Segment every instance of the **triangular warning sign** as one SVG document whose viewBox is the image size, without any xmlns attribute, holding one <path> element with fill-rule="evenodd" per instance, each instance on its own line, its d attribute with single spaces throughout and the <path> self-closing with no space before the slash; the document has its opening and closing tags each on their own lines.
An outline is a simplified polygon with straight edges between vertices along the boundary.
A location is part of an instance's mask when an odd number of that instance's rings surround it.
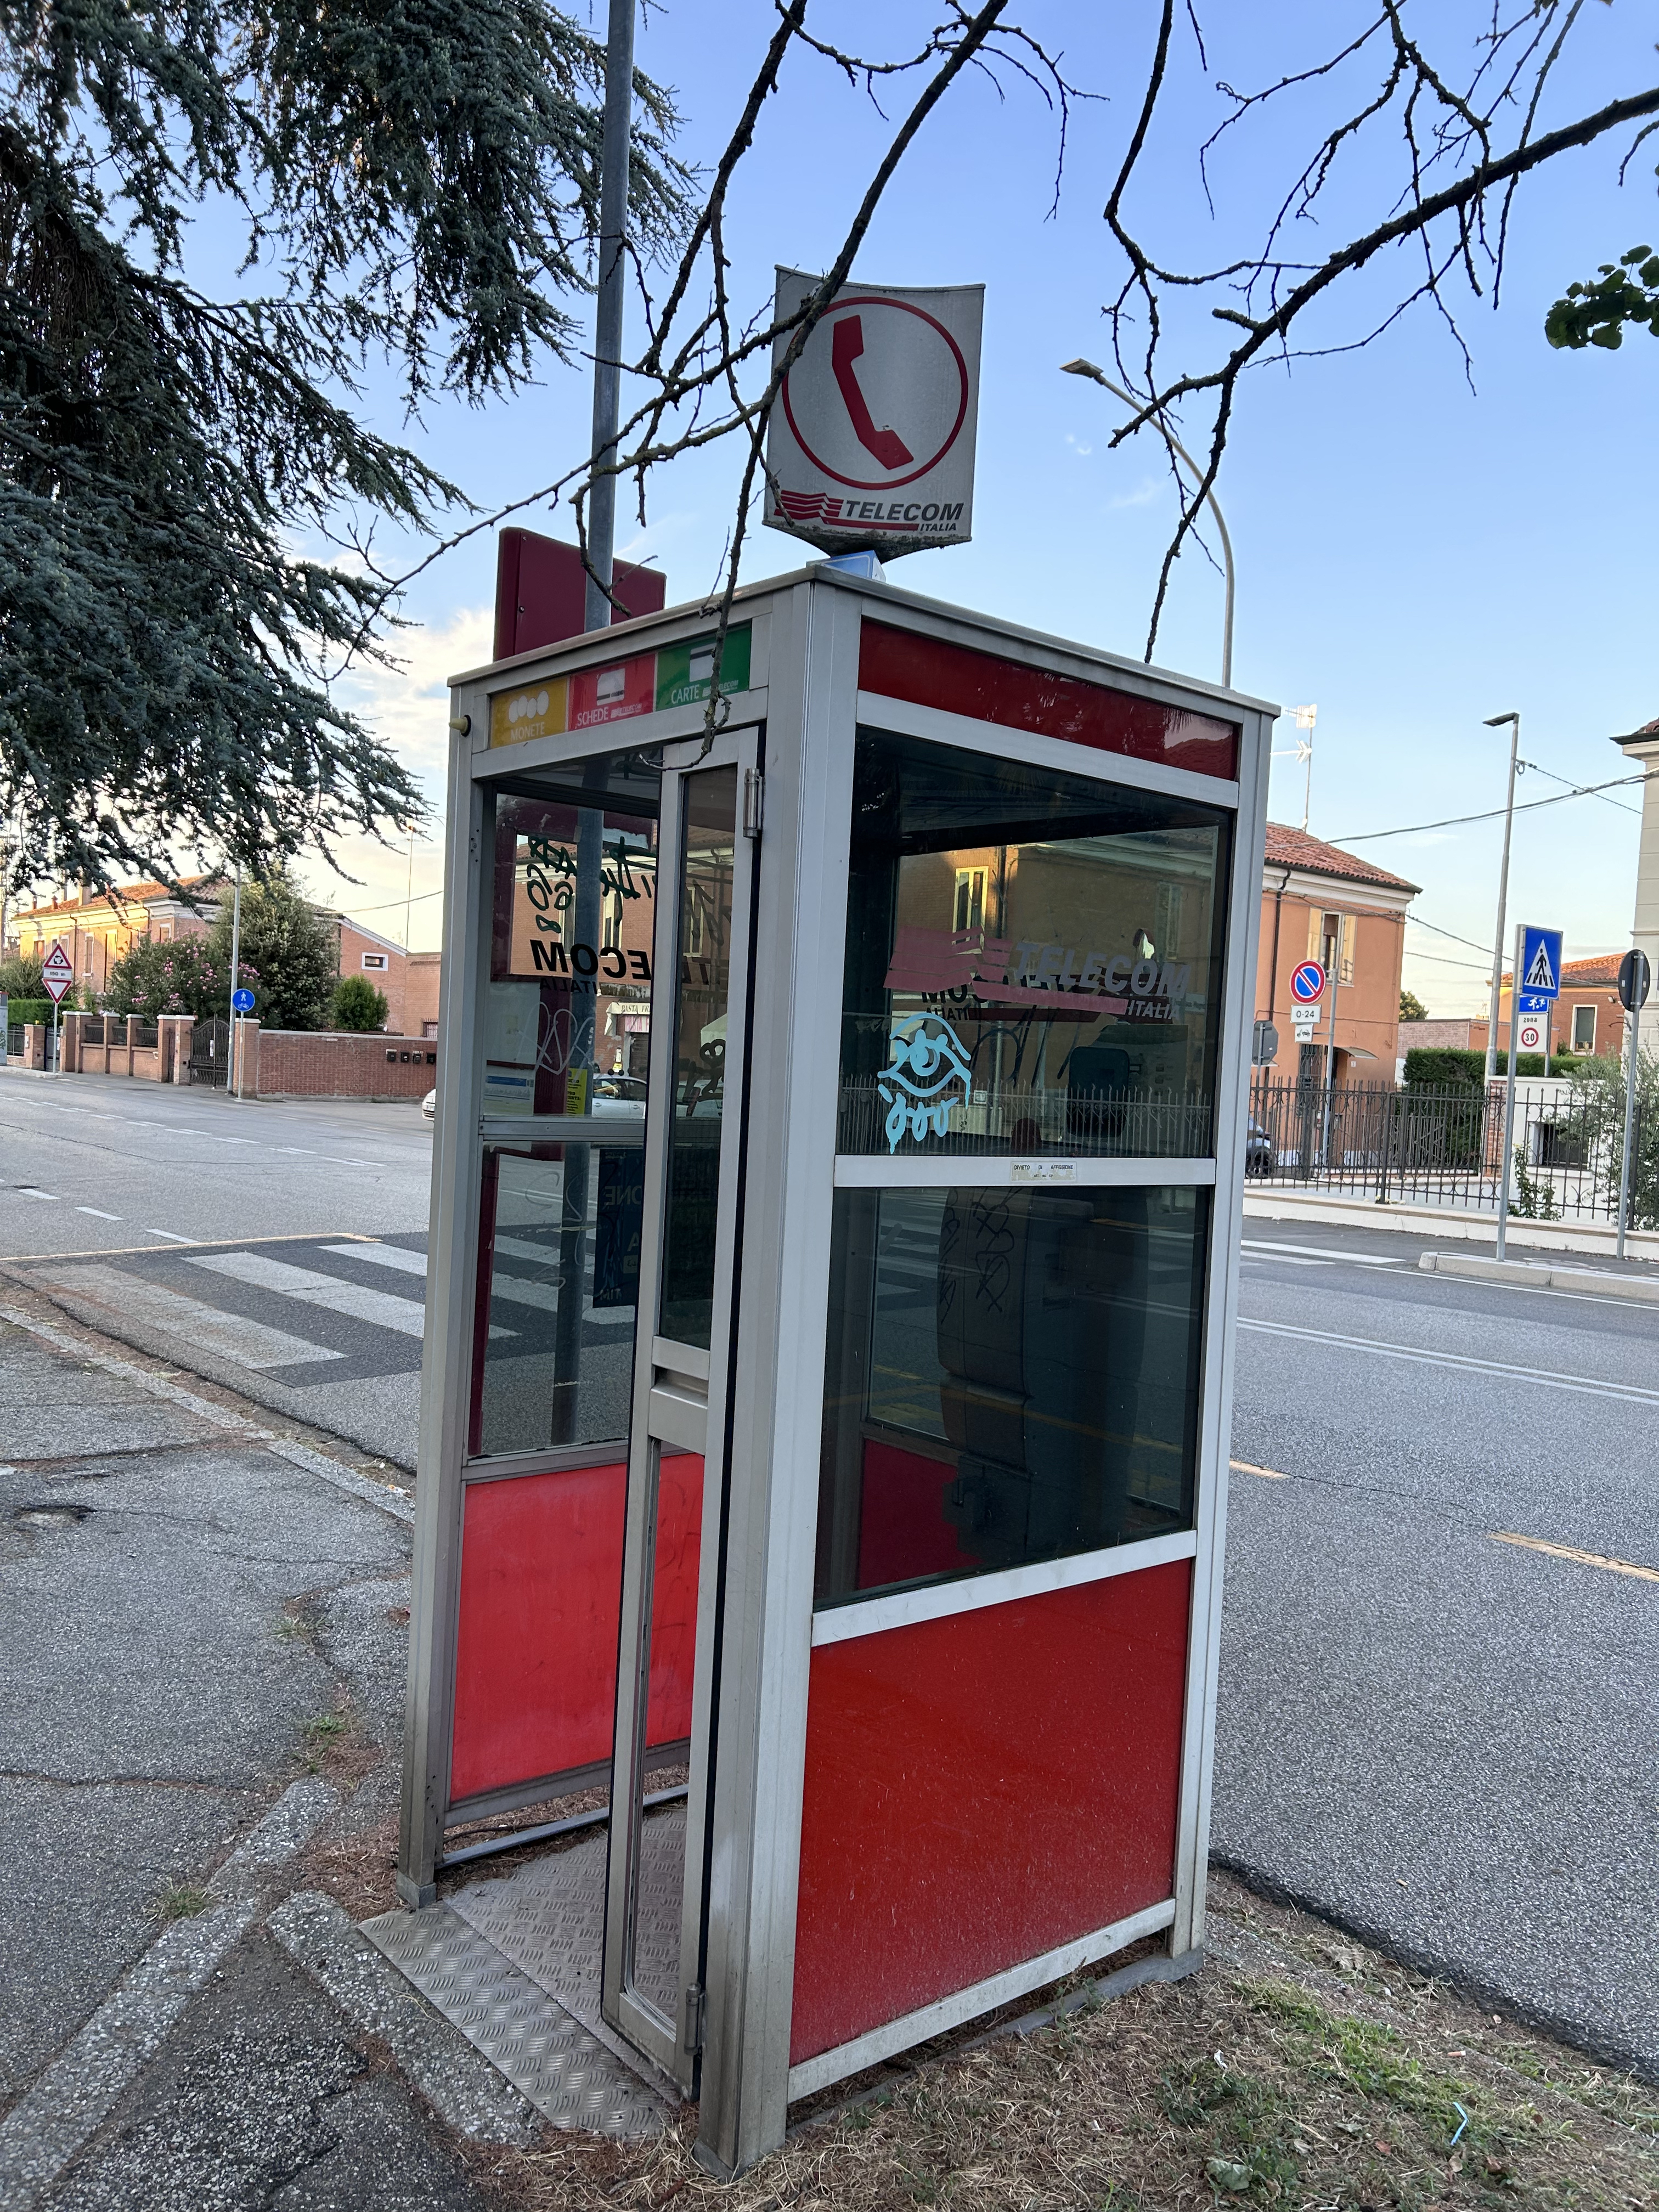
<svg viewBox="0 0 1659 2212">
<path fill-rule="evenodd" d="M 1523 989 L 1553 993 L 1556 985 L 1547 943 L 1540 939 L 1536 947 L 1534 957 L 1523 979 Z"/>
</svg>

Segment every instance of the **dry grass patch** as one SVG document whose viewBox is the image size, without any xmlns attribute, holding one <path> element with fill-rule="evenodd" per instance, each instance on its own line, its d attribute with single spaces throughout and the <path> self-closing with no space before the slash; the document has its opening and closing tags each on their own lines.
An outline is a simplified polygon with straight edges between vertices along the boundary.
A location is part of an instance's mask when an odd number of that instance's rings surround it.
<svg viewBox="0 0 1659 2212">
<path fill-rule="evenodd" d="M 1455 2212 L 1499 2205 L 1561 2212 L 1659 2212 L 1652 2092 L 1487 2016 L 1300 1916 L 1237 1901 L 1234 1911 L 1214 1917 L 1218 1960 L 1184 1984 L 1148 1985 L 1112 2003 L 1073 2012 L 1052 2026 L 933 2057 L 815 2119 L 733 2187 L 722 2188 L 693 2162 L 694 2114 L 649 2148 L 549 2135 L 539 2152 L 486 2160 L 489 2179 L 523 2212 L 599 2212 L 599 2207 L 685 2212 L 902 2212 L 919 2205 L 989 2212 L 1182 2212 L 1224 2205 L 1276 2205 L 1315 2212 Z M 1363 1965 L 1343 1989 L 1334 1948 Z"/>
</svg>

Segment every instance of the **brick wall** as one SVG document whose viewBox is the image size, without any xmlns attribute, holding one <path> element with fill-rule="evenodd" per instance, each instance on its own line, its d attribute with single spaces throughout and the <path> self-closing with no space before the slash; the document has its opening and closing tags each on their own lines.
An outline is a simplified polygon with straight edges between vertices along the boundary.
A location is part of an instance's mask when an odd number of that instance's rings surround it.
<svg viewBox="0 0 1659 2212">
<path fill-rule="evenodd" d="M 250 1086 L 259 1097 L 326 1097 L 385 1100 L 422 1097 L 437 1082 L 437 1048 L 431 1040 L 392 1036 L 384 1033 L 284 1032 L 261 1030 L 251 1041 Z"/>
</svg>

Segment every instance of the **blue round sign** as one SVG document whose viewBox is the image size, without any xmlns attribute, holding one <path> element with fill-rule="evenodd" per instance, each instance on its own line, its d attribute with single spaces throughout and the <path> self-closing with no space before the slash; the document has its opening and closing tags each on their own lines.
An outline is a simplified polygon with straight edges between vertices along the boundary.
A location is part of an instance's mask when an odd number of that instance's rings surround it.
<svg viewBox="0 0 1659 2212">
<path fill-rule="evenodd" d="M 236 1012 L 245 1014 L 252 1011 L 255 1002 L 255 994 L 247 988 L 239 988 L 232 995 L 232 1006 Z"/>
<path fill-rule="evenodd" d="M 1295 969 L 1291 980 L 1291 989 L 1293 997 L 1302 1004 L 1315 1004 L 1322 996 L 1325 988 L 1324 972 L 1316 961 L 1304 961 Z"/>
</svg>

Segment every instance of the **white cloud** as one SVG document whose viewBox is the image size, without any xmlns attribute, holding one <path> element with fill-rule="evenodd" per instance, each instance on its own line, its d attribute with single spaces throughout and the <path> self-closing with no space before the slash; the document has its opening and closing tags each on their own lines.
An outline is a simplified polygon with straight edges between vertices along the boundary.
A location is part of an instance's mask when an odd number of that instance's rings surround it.
<svg viewBox="0 0 1659 2212">
<path fill-rule="evenodd" d="M 479 665 L 491 658 L 493 613 L 488 607 L 460 610 L 441 625 L 414 625 L 397 635 L 398 666 L 356 668 L 333 687 L 337 702 L 355 712 L 422 786 L 432 811 L 414 846 L 412 869 L 407 839 L 384 845 L 365 836 L 343 839 L 336 850 L 337 869 L 313 854 L 296 872 L 308 894 L 401 942 L 404 939 L 406 901 L 410 942 L 416 950 L 436 948 L 441 937 L 443 817 L 449 740 L 447 678 L 459 671 Z"/>
</svg>

